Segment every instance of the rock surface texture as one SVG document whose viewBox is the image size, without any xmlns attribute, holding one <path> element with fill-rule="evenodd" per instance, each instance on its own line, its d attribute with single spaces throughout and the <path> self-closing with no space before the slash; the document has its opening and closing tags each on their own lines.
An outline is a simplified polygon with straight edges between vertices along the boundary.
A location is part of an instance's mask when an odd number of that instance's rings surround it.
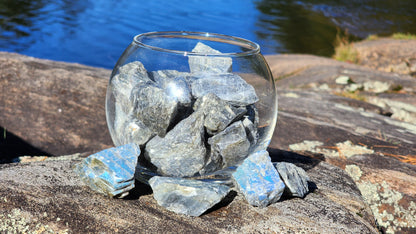
<svg viewBox="0 0 416 234">
<path fill-rule="evenodd" d="M 248 205 L 241 194 L 230 192 L 222 203 L 217 205 L 200 217 L 194 218 L 173 213 L 157 205 L 148 187 L 136 182 L 136 188 L 124 199 L 110 199 L 94 192 L 84 185 L 73 172 L 72 167 L 81 161 L 83 156 L 112 146 L 105 121 L 104 100 L 110 71 L 78 65 L 37 59 L 10 53 L 0 53 L 0 124 L 4 133 L 0 142 L 1 162 L 8 162 L 20 159 L 20 163 L 0 164 L 0 171 L 0 200 L 0 231 L 66 231 L 75 233 L 84 232 L 139 232 L 144 229 L 153 232 L 272 232 L 286 232 L 377 233 L 377 228 L 387 232 L 415 233 L 416 227 L 416 125 L 416 80 L 409 75 L 374 70 L 370 68 L 309 55 L 283 55 L 265 56 L 277 82 L 279 98 L 279 112 L 278 123 L 269 150 L 273 162 L 292 162 L 304 169 L 314 183 L 308 183 L 310 192 L 304 199 L 283 197 L 276 203 L 262 209 Z M 42 155 L 64 155 L 82 152 L 90 152 L 64 157 L 46 157 Z M 15 157 L 30 154 L 26 152 L 34 152 L 41 157 Z M 248 125 L 242 122 L 247 131 Z"/>
<path fill-rule="evenodd" d="M 126 233 L 138 233 L 142 231 L 160 233 L 250 233 L 273 232 L 330 232 L 377 233 L 370 210 L 363 200 L 355 184 L 344 171 L 327 163 L 294 154 L 291 161 L 304 168 L 315 183 L 310 185 L 316 189 L 304 198 L 284 199 L 263 209 L 250 206 L 242 196 L 232 192 L 219 204 L 200 217 L 192 217 L 171 212 L 160 206 L 153 197 L 151 188 L 137 182 L 135 189 L 130 191 L 130 195 L 122 199 L 111 199 L 93 191 L 82 182 L 72 169 L 75 164 L 80 162 L 80 158 L 67 157 L 60 160 L 60 157 L 50 158 L 41 162 L 0 164 L 0 183 L 4 185 L 0 189 L 0 232 L 14 232 L 40 231 L 83 233 L 89 232 L 98 233 L 102 232 L 109 233 L 119 232 Z M 284 153 L 275 152 L 275 156 L 283 159 Z"/>
<path fill-rule="evenodd" d="M 9 161 L 10 155 L 17 156 L 14 152 L 21 152 L 20 156 L 32 152 L 50 155 L 61 155 L 89 151 L 93 152 L 112 146 L 105 118 L 105 102 L 106 88 L 111 71 L 104 69 L 89 67 L 77 64 L 71 64 L 38 59 L 11 53 L 0 53 L 0 125 L 9 133 L 8 137 L 18 139 L 10 144 L 0 147 L 2 152 L 1 159 Z"/>
<path fill-rule="evenodd" d="M 378 71 L 365 67 L 307 55 L 277 55 L 266 57 L 277 82 L 279 98 L 279 114 L 277 127 L 270 147 L 293 151 L 306 155 L 320 156 L 327 162 L 346 170 L 356 182 L 363 196 L 371 207 L 380 229 L 386 232 L 407 232 L 411 233 L 416 231 L 416 130 L 416 78 L 407 75 Z M 406 48 L 416 48 L 416 41 L 408 41 Z M 398 43 L 387 39 L 381 45 L 386 46 L 390 43 Z M 339 77 L 348 77 L 347 82 L 341 83 Z M 382 48 L 374 47 L 373 49 L 383 50 Z M 350 86 L 359 86 L 356 90 Z"/>
<path fill-rule="evenodd" d="M 385 38 L 382 38 L 378 40 L 368 40 L 353 44 L 353 48 L 358 52 L 359 64 L 382 71 L 403 74 L 408 74 L 416 77 L 416 40 L 393 40 Z"/>
</svg>

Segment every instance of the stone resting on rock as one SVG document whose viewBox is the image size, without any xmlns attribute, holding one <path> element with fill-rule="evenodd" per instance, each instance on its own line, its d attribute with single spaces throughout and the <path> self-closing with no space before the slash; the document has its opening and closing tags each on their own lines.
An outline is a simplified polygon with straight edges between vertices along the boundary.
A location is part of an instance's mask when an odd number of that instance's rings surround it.
<svg viewBox="0 0 416 234">
<path fill-rule="evenodd" d="M 383 72 L 360 66 L 309 55 L 276 55 L 266 57 L 277 83 L 279 98 L 279 114 L 277 127 L 268 151 L 274 166 L 287 168 L 286 161 L 304 169 L 312 182 L 307 182 L 310 192 L 303 199 L 287 197 L 288 184 L 279 202 L 263 208 L 253 207 L 244 200 L 244 195 L 231 191 L 216 205 L 199 217 L 191 217 L 171 212 L 159 206 L 153 196 L 150 187 L 139 183 L 124 199 L 109 199 L 93 191 L 83 183 L 73 170 L 87 156 L 112 147 L 105 120 L 104 101 L 110 70 L 38 59 L 11 53 L 0 53 L 0 125 L 4 133 L 0 145 L 0 184 L 5 185 L 0 187 L 0 232 L 139 232 L 145 230 L 151 232 L 193 232 L 197 233 L 240 232 L 285 232 L 378 233 L 377 229 L 388 232 L 414 232 L 416 204 L 415 131 L 416 82 L 413 77 Z M 414 41 L 401 40 L 395 43 L 410 51 L 416 47 Z M 389 47 L 388 39 L 376 43 L 382 47 Z M 303 193 L 295 190 L 290 190 L 293 195 Z M 37 157 L 18 157 L 24 155 L 40 155 Z M 68 155 L 54 158 L 50 155 Z M 377 56 L 383 56 L 381 49 Z M 363 87 L 355 90 L 352 86 Z M 156 181 L 161 184 L 170 182 Z"/>
<path fill-rule="evenodd" d="M 258 112 L 256 106 L 259 99 L 254 88 L 239 76 L 232 73 L 232 58 L 189 56 L 189 73 L 172 70 L 163 70 L 148 72 L 141 62 L 137 61 L 128 63 L 118 68 L 117 73 L 110 81 L 109 91 L 114 111 L 108 115 L 115 120 L 108 122 L 116 145 L 125 144 L 101 151 L 88 157 L 76 167 L 75 171 L 91 189 L 111 197 L 125 197 L 134 186 L 134 175 L 137 180 L 150 185 L 158 204 L 174 212 L 194 216 L 199 216 L 224 199 L 231 189 L 230 182 L 226 180 L 208 181 L 203 179 L 211 177 L 210 173 L 226 177 L 233 171 L 229 168 L 238 167 L 231 177 L 237 190 L 241 192 L 251 205 L 263 208 L 280 200 L 287 184 L 287 197 L 293 195 L 303 198 L 309 190 L 307 183 L 309 179 L 305 171 L 293 164 L 274 166 L 266 150 L 258 150 L 254 152 L 258 138 Z M 220 53 L 199 42 L 192 51 Z M 148 170 L 149 163 L 155 168 L 149 181 L 140 177 Z M 284 174 L 281 178 L 279 172 Z"/>
</svg>

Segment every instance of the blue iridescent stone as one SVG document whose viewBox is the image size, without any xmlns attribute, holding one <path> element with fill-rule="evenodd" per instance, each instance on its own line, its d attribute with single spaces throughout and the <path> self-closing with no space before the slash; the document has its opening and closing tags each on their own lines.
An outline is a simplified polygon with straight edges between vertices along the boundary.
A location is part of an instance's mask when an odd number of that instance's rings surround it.
<svg viewBox="0 0 416 234">
<path fill-rule="evenodd" d="M 182 178 L 154 176 L 150 179 L 149 183 L 153 191 L 153 195 L 159 205 L 164 207 L 167 209 L 176 213 L 192 216 L 199 216 L 219 202 L 229 193 L 230 189 L 229 187 L 224 185 L 202 181 Z"/>
<path fill-rule="evenodd" d="M 248 156 L 232 175 L 235 184 L 238 189 L 244 196 L 248 203 L 254 206 L 261 207 L 265 207 L 270 204 L 277 202 L 280 198 L 285 188 L 285 185 L 272 163 L 268 153 L 265 149 L 261 151 L 258 151 Z"/>
<path fill-rule="evenodd" d="M 117 196 L 122 197 L 128 194 L 128 191 L 134 188 L 134 174 L 140 152 L 140 147 L 134 143 L 107 149 L 91 155 L 83 160 L 80 164 L 76 165 L 75 171 L 90 188 L 95 191 L 112 197 Z"/>
</svg>

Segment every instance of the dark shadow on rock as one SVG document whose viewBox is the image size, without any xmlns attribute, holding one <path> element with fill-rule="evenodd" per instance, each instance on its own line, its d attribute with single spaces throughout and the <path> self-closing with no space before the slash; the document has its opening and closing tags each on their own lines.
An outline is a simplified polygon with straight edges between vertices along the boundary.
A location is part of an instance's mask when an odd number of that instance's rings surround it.
<svg viewBox="0 0 416 234">
<path fill-rule="evenodd" d="M 7 163 L 16 162 L 18 156 L 50 156 L 52 155 L 35 147 L 20 138 L 2 127 L 0 127 L 0 163 Z"/>
<path fill-rule="evenodd" d="M 233 190 L 231 190 L 224 198 L 221 202 L 218 203 L 203 213 L 202 215 L 208 214 L 212 212 L 214 212 L 220 209 L 229 205 L 234 199 L 237 195 L 237 192 Z"/>
<path fill-rule="evenodd" d="M 136 200 L 140 198 L 142 196 L 152 194 L 153 192 L 150 186 L 146 184 L 140 182 L 136 180 L 135 183 L 135 187 L 131 190 L 130 190 L 128 195 L 122 199 L 126 200 Z"/>
<path fill-rule="evenodd" d="M 310 181 L 308 181 L 308 185 L 309 193 L 313 193 L 318 187 L 317 186 L 314 182 Z"/>
<path fill-rule="evenodd" d="M 271 158 L 272 162 L 285 162 L 292 163 L 303 168 L 306 171 L 312 168 L 313 168 L 322 161 L 326 161 L 323 155 L 319 154 L 314 154 L 302 155 L 294 152 L 278 149 L 272 148 L 268 148 L 268 151 Z"/>
</svg>

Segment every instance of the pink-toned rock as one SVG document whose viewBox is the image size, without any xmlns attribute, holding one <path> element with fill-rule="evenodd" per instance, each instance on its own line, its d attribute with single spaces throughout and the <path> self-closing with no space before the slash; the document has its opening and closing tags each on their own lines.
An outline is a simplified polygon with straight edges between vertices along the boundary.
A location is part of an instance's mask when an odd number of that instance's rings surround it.
<svg viewBox="0 0 416 234">
<path fill-rule="evenodd" d="M 47 154 L 56 155 L 69 154 L 87 151 L 95 151 L 112 146 L 105 120 L 105 100 L 106 88 L 110 74 L 110 70 L 89 67 L 78 64 L 65 63 L 39 59 L 11 53 L 0 52 L 0 126 L 23 141 L 17 148 L 24 147 L 25 143 L 31 146 L 32 151 L 36 149 Z M 15 142 L 6 142 L 12 139 L 6 137 L 1 143 L 4 153 L 13 153 L 4 148 L 12 146 Z"/>
<path fill-rule="evenodd" d="M 285 200 L 264 210 L 253 210 L 237 196 L 219 209 L 207 214 L 197 221 L 175 216 L 158 208 L 149 194 L 130 200 L 115 201 L 101 198 L 75 182 L 68 182 L 63 178 L 72 178 L 70 167 L 76 159 L 68 159 L 58 162 L 49 162 L 50 157 L 40 159 L 46 161 L 27 164 L 7 164 L 0 167 L 0 182 L 8 185 L 0 188 L 1 214 L 6 214 L 26 222 L 37 219 L 28 226 L 33 229 L 42 224 L 74 231 L 117 231 L 142 229 L 157 231 L 164 225 L 172 230 L 224 231 L 257 231 L 269 229 L 273 231 L 331 231 L 374 232 L 370 207 L 380 228 L 385 231 L 415 232 L 415 215 L 416 150 L 414 144 L 416 140 L 415 114 L 416 98 L 416 81 L 413 77 L 377 71 L 357 65 L 338 62 L 330 59 L 307 55 L 276 55 L 266 57 L 277 81 L 279 97 L 279 116 L 276 130 L 269 149 L 273 161 L 290 161 L 302 166 L 317 185 L 317 189 L 303 200 L 297 199 Z M 6 139 L 0 138 L 1 150 L 31 147 L 45 154 L 61 155 L 87 151 L 97 151 L 112 146 L 107 130 L 104 107 L 106 86 L 110 71 L 78 65 L 42 60 L 14 54 L 0 53 L 0 126 L 6 129 Z M 0 160 L 11 156 L 2 153 Z M 341 167 L 343 171 L 326 163 Z M 337 82 L 338 78 L 349 82 Z M 365 198 L 369 206 L 362 202 Z M 242 218 L 243 213 L 250 215 Z"/>
<path fill-rule="evenodd" d="M 353 48 L 358 52 L 359 60 L 359 64 L 368 67 L 382 71 L 416 76 L 416 40 L 406 40 L 404 39 L 400 40 L 388 38 L 380 38 L 373 40 L 367 40 L 353 44 Z"/>
</svg>

